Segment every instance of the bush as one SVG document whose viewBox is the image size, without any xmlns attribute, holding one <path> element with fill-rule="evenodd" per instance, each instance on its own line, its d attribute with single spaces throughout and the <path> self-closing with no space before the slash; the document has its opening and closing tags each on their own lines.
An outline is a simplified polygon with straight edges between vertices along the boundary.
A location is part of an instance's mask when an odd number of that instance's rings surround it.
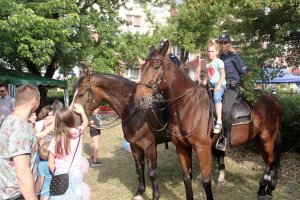
<svg viewBox="0 0 300 200">
<path fill-rule="evenodd" d="M 300 100 L 300 95 L 291 95 L 287 96 L 281 96 L 279 100 L 283 108 L 284 112 L 284 114 L 281 125 L 282 145 L 283 151 L 295 151 L 299 153 L 300 153 Z"/>
</svg>

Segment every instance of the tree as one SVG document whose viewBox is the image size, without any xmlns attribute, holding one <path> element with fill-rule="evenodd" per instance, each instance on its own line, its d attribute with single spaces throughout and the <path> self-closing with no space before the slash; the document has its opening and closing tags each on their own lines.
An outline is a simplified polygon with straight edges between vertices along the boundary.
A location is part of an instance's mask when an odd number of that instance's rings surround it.
<svg viewBox="0 0 300 200">
<path fill-rule="evenodd" d="M 204 48 L 207 44 L 209 40 L 215 38 L 218 32 L 218 25 L 223 16 L 225 11 L 227 7 L 228 1 L 224 0 L 213 0 L 209 1 L 201 0 L 187 0 L 177 5 L 176 9 L 178 9 L 178 15 L 170 19 L 169 26 L 162 30 L 160 34 L 167 38 L 171 41 L 171 44 L 177 46 L 181 48 L 181 54 L 180 59 L 183 64 L 187 61 L 190 52 L 194 53 L 198 52 Z"/>
<path fill-rule="evenodd" d="M 122 40 L 119 36 L 118 27 L 124 22 L 118 18 L 117 10 L 127 2 L 127 0 L 114 1 L 114 0 L 52 0 L 45 1 L 35 0 L 31 1 L 23 0 L 2 0 L 0 3 L 1 8 L 0 13 L 0 35 L 1 39 L 0 43 L 1 47 L 0 51 L 1 65 L 20 71 L 27 71 L 37 75 L 52 78 L 56 70 L 60 67 L 60 72 L 68 74 L 74 66 L 79 64 L 79 61 L 83 61 L 103 71 L 116 71 L 120 57 L 115 55 L 124 55 L 118 51 L 126 48 L 120 48 L 119 44 L 122 44 Z M 46 88 L 40 87 L 42 103 L 47 93 Z M 121 36 L 126 39 L 130 36 Z M 97 36 L 97 40 L 91 36 Z"/>
</svg>

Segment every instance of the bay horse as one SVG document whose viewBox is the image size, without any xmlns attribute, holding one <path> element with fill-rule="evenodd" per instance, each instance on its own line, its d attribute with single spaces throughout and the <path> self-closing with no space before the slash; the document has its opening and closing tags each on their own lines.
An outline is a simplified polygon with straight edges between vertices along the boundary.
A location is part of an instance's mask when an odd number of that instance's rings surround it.
<svg viewBox="0 0 300 200">
<path fill-rule="evenodd" d="M 175 65 L 166 55 L 167 50 L 170 42 L 166 41 L 164 45 L 159 50 L 151 50 L 145 63 L 143 64 L 140 82 L 137 88 L 135 100 L 139 105 L 140 109 L 145 110 L 149 107 L 150 102 L 156 101 L 154 94 L 159 93 L 163 94 L 165 104 L 170 116 L 168 129 L 171 134 L 172 142 L 176 145 L 176 149 L 183 172 L 183 177 L 186 193 L 186 199 L 191 200 L 193 199 L 191 166 L 192 168 L 192 149 L 194 149 L 200 167 L 202 182 L 206 194 L 206 198 L 210 200 L 214 199 L 211 186 L 211 151 L 214 150 L 214 144 L 219 135 L 213 135 L 212 130 L 213 121 L 211 116 L 208 91 L 199 84 L 194 81 L 182 70 Z M 272 192 L 276 186 L 278 169 L 280 164 L 280 151 L 281 143 L 279 131 L 281 118 L 283 114 L 282 110 L 275 98 L 265 93 L 260 92 L 260 99 L 253 105 L 249 104 L 253 118 L 251 122 L 247 124 L 237 125 L 232 127 L 231 136 L 231 145 L 236 146 L 243 144 L 251 140 L 255 140 L 260 148 L 260 152 L 266 165 L 266 170 L 262 175 L 259 181 L 258 199 L 272 199 Z M 224 171 L 225 167 L 224 160 L 225 153 L 216 150 L 219 167 L 219 176 L 218 181 L 224 181 Z"/>
<path fill-rule="evenodd" d="M 80 103 L 85 109 L 87 116 L 89 116 L 95 108 L 99 107 L 102 101 L 105 100 L 110 105 L 120 118 L 122 122 L 122 127 L 125 139 L 129 142 L 134 160 L 139 184 L 136 192 L 133 198 L 136 199 L 140 199 L 146 188 L 144 172 L 145 168 L 145 160 L 148 167 L 148 173 L 152 186 L 153 193 L 152 194 L 152 199 L 155 200 L 159 199 L 160 193 L 157 178 L 157 144 L 165 143 L 165 133 L 161 131 L 162 129 L 159 119 L 154 118 L 161 115 L 158 112 L 154 117 L 152 112 L 145 113 L 135 107 L 134 100 L 134 95 L 136 90 L 137 84 L 134 82 L 119 76 L 108 74 L 91 74 L 89 71 L 86 75 L 80 78 L 75 86 L 76 88 L 76 95 L 74 98 L 74 103 Z"/>
</svg>

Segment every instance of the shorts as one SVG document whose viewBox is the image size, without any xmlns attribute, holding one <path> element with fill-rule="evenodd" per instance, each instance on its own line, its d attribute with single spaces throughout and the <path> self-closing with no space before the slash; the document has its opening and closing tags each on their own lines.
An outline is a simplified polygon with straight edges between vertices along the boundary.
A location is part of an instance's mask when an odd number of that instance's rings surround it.
<svg viewBox="0 0 300 200">
<path fill-rule="evenodd" d="M 101 134 L 101 130 L 95 129 L 90 129 L 90 136 L 93 137 Z"/>
<path fill-rule="evenodd" d="M 213 97 L 214 102 L 215 104 L 218 103 L 222 103 L 222 98 L 226 89 L 226 85 L 222 85 L 221 88 L 220 92 L 214 92 Z M 217 83 L 211 83 L 211 84 L 214 89 Z"/>
</svg>

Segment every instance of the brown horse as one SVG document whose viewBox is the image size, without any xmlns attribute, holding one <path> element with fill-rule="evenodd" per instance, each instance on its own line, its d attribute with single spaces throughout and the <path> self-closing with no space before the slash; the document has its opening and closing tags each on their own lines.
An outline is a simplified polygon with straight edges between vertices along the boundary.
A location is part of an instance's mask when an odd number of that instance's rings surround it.
<svg viewBox="0 0 300 200">
<path fill-rule="evenodd" d="M 125 139 L 129 142 L 135 162 L 136 170 L 138 177 L 139 184 L 134 198 L 139 199 L 141 195 L 146 191 L 144 174 L 145 166 L 145 159 L 149 170 L 148 173 L 153 189 L 152 199 L 156 200 L 159 199 L 160 194 L 157 179 L 157 144 L 163 143 L 165 140 L 165 135 L 162 131 L 162 125 L 156 117 L 161 115 L 158 113 L 154 116 L 151 112 L 145 113 L 135 107 L 134 100 L 134 95 L 136 90 L 137 84 L 129 80 L 115 75 L 101 74 L 92 74 L 88 73 L 84 77 L 80 78 L 76 86 L 77 95 L 73 98 L 75 103 L 80 103 L 85 108 L 87 116 L 89 116 L 95 108 L 99 107 L 102 100 L 105 100 L 116 112 L 122 121 L 122 126 Z"/>
<path fill-rule="evenodd" d="M 186 199 L 193 199 L 192 186 L 191 182 L 192 178 L 191 170 L 192 164 L 191 154 L 193 148 L 196 154 L 200 168 L 202 181 L 207 199 L 213 199 L 211 184 L 211 147 L 217 137 L 211 133 L 212 127 L 212 122 L 210 113 L 209 98 L 206 90 L 192 80 L 179 68 L 175 66 L 166 54 L 169 45 L 168 40 L 161 49 L 151 51 L 142 68 L 141 80 L 136 92 L 136 102 L 141 109 L 147 109 L 150 102 L 154 101 L 154 93 L 162 93 L 165 100 L 166 107 L 170 114 L 170 126 L 168 128 L 171 133 L 172 142 L 176 145 L 177 154 L 178 154 L 182 169 L 186 192 Z M 274 152 L 280 149 L 280 143 L 279 130 L 282 113 L 281 108 L 274 98 L 264 93 L 260 93 L 261 95 L 260 100 L 253 105 L 249 105 L 254 119 L 248 124 L 237 125 L 232 127 L 231 138 L 231 142 L 232 146 L 237 146 L 251 140 L 255 140 L 261 148 L 261 152 L 267 168 L 263 174 L 259 182 L 258 199 L 267 199 L 272 197 L 271 193 L 275 189 L 277 180 L 277 171 L 279 167 L 280 159 L 280 151 Z M 218 180 L 224 180 L 224 153 L 217 153 L 219 165 L 219 176 Z"/>
</svg>

